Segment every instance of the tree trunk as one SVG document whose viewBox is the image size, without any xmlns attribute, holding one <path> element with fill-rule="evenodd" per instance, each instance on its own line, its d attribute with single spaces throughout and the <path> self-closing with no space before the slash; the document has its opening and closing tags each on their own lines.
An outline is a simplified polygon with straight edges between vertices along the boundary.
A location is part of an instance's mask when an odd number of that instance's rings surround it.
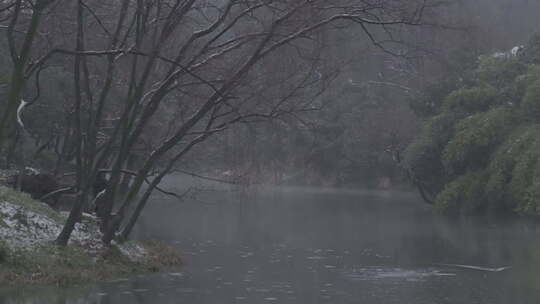
<svg viewBox="0 0 540 304">
<path fill-rule="evenodd" d="M 56 244 L 60 246 L 65 246 L 67 245 L 72 232 L 75 226 L 76 222 L 79 221 L 82 214 L 83 208 L 86 205 L 88 197 L 88 191 L 82 191 L 84 192 L 79 191 L 76 201 L 64 225 L 62 230 L 58 236 L 56 240 Z"/>
<path fill-rule="evenodd" d="M 38 1 L 37 6 L 33 9 L 29 27 L 27 29 L 23 44 L 20 50 L 20 54 L 13 54 L 14 66 L 10 79 L 10 84 L 6 108 L 0 120 L 0 147 L 2 147 L 5 141 L 6 136 L 11 128 L 16 117 L 16 110 L 20 103 L 23 91 L 26 84 L 25 69 L 28 63 L 34 40 L 39 26 L 43 11 L 50 2 Z M 9 46 L 14 50 L 16 49 L 15 45 Z M 14 44 L 14 41 L 10 41 L 9 44 Z"/>
</svg>

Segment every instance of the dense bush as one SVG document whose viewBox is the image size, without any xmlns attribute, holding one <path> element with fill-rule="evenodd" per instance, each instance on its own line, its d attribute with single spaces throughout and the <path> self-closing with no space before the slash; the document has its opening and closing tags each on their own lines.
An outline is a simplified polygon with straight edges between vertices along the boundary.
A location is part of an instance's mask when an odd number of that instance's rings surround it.
<svg viewBox="0 0 540 304">
<path fill-rule="evenodd" d="M 405 152 L 405 163 L 410 166 L 410 172 L 414 178 L 423 181 L 423 183 L 428 185 L 431 190 L 438 190 L 443 185 L 444 175 L 444 167 L 440 156 L 453 134 L 454 124 L 456 120 L 455 116 L 450 114 L 445 113 L 434 117 L 425 124 L 419 136 L 407 148 Z"/>
<path fill-rule="evenodd" d="M 468 115 L 488 110 L 493 105 L 497 103 L 497 90 L 490 86 L 482 86 L 484 87 L 465 88 L 452 92 L 445 100 L 443 106 L 444 111 L 456 113 L 457 114 Z"/>
<path fill-rule="evenodd" d="M 470 172 L 459 177 L 448 183 L 438 195 L 435 201 L 435 206 L 440 212 L 447 213 L 464 213 L 468 214 L 477 213 L 483 210 L 485 206 L 484 186 L 487 177 L 485 173 L 481 172 Z"/>
<path fill-rule="evenodd" d="M 523 99 L 521 107 L 523 111 L 523 115 L 527 118 L 533 121 L 538 122 L 540 121 L 540 80 L 536 80 L 531 84 L 527 87 L 525 95 Z"/>
<path fill-rule="evenodd" d="M 512 111 L 506 108 L 497 108 L 492 110 L 474 115 L 461 120 L 456 126 L 455 134 L 446 146 L 442 155 L 443 163 L 448 173 L 453 174 L 462 174 L 471 169 L 479 169 L 485 167 L 489 155 L 495 146 L 501 142 L 511 128 L 513 119 Z"/>
<path fill-rule="evenodd" d="M 519 201 L 517 197 L 513 195 L 519 192 L 520 178 L 524 172 L 522 169 L 515 173 L 516 165 L 527 150 L 532 148 L 540 138 L 540 125 L 530 125 L 518 128 L 511 134 L 508 137 L 504 143 L 499 146 L 492 157 L 488 167 L 489 178 L 486 185 L 486 197 L 488 200 L 490 210 L 507 212 L 516 208 Z M 529 179 L 525 178 L 525 182 Z M 514 187 L 511 187 L 511 182 Z"/>
<path fill-rule="evenodd" d="M 441 107 L 424 124 L 422 132 L 406 151 L 405 162 L 413 176 L 435 194 L 435 206 L 440 212 L 454 214 L 516 213 L 540 216 L 540 67 L 536 65 L 539 61 L 530 50 L 540 49 L 540 39 L 537 35 L 520 55 L 488 55 L 480 57 L 477 65 L 472 71 L 472 83 L 457 85 L 455 90 L 444 96 L 442 102 L 433 102 Z"/>
<path fill-rule="evenodd" d="M 523 74 L 526 70 L 527 65 L 521 61 L 516 57 L 504 58 L 488 55 L 479 57 L 478 67 L 476 71 L 478 81 L 498 88 L 504 87 L 512 83 L 518 76 Z"/>
</svg>

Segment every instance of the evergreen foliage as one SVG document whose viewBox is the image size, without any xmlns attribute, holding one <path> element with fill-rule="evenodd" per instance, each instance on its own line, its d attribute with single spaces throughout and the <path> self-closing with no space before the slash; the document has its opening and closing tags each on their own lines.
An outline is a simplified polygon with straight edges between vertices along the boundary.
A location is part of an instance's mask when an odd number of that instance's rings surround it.
<svg viewBox="0 0 540 304">
<path fill-rule="evenodd" d="M 432 96 L 440 95 L 441 101 L 430 101 L 430 105 L 439 105 L 432 115 L 428 117 L 423 126 L 422 132 L 408 148 L 405 157 L 405 162 L 413 178 L 426 187 L 427 192 L 433 194 L 436 209 L 442 213 L 455 214 L 517 213 L 527 215 L 540 215 L 540 67 L 536 65 L 539 61 L 533 51 L 540 48 L 540 36 L 534 36 L 523 52 L 516 55 L 502 54 L 480 56 L 476 66 L 464 74 L 472 76 L 468 82 L 455 83 L 455 89 L 450 92 L 428 92 Z"/>
<path fill-rule="evenodd" d="M 496 104 L 498 91 L 494 88 L 489 86 L 481 87 L 466 88 L 460 89 L 453 92 L 446 98 L 443 104 L 443 111 L 453 113 L 464 115 L 468 115 L 488 110 L 492 105 Z"/>
</svg>

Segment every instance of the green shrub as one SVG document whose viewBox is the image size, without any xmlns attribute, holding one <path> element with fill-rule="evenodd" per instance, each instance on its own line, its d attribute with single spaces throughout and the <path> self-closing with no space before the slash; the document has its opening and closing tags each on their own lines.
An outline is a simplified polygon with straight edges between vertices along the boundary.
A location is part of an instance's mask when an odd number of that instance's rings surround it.
<svg viewBox="0 0 540 304">
<path fill-rule="evenodd" d="M 527 66 L 527 73 L 520 76 L 516 78 L 516 81 L 524 82 L 522 83 L 526 86 L 528 86 L 535 82 L 535 81 L 540 80 L 540 65 L 536 64 L 532 64 Z"/>
<path fill-rule="evenodd" d="M 540 79 L 540 66 L 536 65 L 529 65 L 527 73 L 519 76 L 514 81 L 511 86 L 511 97 L 509 98 L 510 102 L 517 105 L 521 104 L 521 103 L 524 98 L 527 91 L 528 87 L 536 81 Z"/>
<path fill-rule="evenodd" d="M 430 190 L 436 193 L 436 208 L 443 213 L 473 213 L 512 212 L 540 216 L 540 54 L 540 35 L 536 35 L 518 56 L 510 57 L 480 56 L 477 67 L 463 73 L 462 77 L 453 77 L 456 81 L 455 85 L 458 89 L 448 93 L 438 111 L 434 111 L 431 119 L 426 120 L 422 132 L 407 149 L 405 160 L 409 171 L 422 182 L 432 186 Z"/>
<path fill-rule="evenodd" d="M 456 119 L 454 115 L 444 113 L 434 117 L 426 123 L 420 134 L 413 143 L 408 146 L 404 154 L 404 162 L 409 171 L 418 179 L 424 181 L 425 185 L 435 190 L 439 188 L 441 182 L 440 177 L 444 176 L 444 168 L 441 159 L 441 153 L 451 137 L 453 133 L 453 127 Z"/>
<path fill-rule="evenodd" d="M 409 104 L 410 108 L 420 117 L 430 117 L 436 115 L 440 112 L 441 107 L 446 97 L 450 93 L 458 88 L 458 83 L 453 79 L 442 79 L 427 87 L 421 95 L 410 99 Z"/>
<path fill-rule="evenodd" d="M 486 195 L 492 211 L 510 211 L 516 208 L 517 202 L 510 194 L 510 184 L 515 175 L 514 170 L 519 159 L 523 155 L 540 139 L 540 125 L 529 125 L 518 128 L 510 134 L 504 143 L 500 145 L 490 161 L 488 168 L 489 177 L 486 186 Z M 516 178 L 514 182 L 519 184 Z M 515 191 L 519 192 L 520 190 L 514 189 Z M 527 180 L 526 176 L 523 180 Z"/>
<path fill-rule="evenodd" d="M 436 210 L 440 213 L 445 214 L 472 214 L 481 213 L 486 205 L 486 200 L 484 194 L 484 187 L 486 180 L 486 174 L 483 172 L 471 172 L 457 178 L 446 185 L 436 198 L 435 203 Z"/>
<path fill-rule="evenodd" d="M 446 147 L 443 153 L 443 163 L 447 171 L 451 174 L 461 174 L 468 169 L 476 169 L 484 167 L 489 159 L 489 155 L 495 146 L 501 143 L 514 126 L 514 115 L 510 109 L 503 107 L 499 107 L 484 113 L 480 113 L 460 121 L 456 127 L 456 132 Z"/>
<path fill-rule="evenodd" d="M 509 190 L 512 199 L 516 205 L 516 211 L 523 213 L 531 213 L 533 209 L 533 206 L 537 205 L 536 198 L 531 195 L 536 192 L 537 183 L 540 182 L 540 138 L 537 137 L 528 145 L 526 149 L 519 154 L 516 158 L 516 164 L 512 172 L 512 177 Z"/>
<path fill-rule="evenodd" d="M 444 168 L 441 162 L 440 155 L 440 151 L 438 151 L 437 147 L 433 145 L 433 142 L 424 138 L 422 139 L 418 139 L 409 145 L 405 153 L 405 163 L 407 168 L 414 176 L 414 178 L 422 181 L 426 181 L 430 184 L 430 188 L 437 188 L 438 180 L 444 173 Z"/>
<path fill-rule="evenodd" d="M 521 104 L 521 108 L 523 112 L 523 116 L 531 120 L 536 122 L 540 122 L 540 80 L 536 80 L 531 84 L 527 87 L 525 95 Z"/>
<path fill-rule="evenodd" d="M 482 83 L 501 89 L 514 82 L 515 78 L 526 72 L 527 66 L 516 57 L 504 58 L 495 57 L 491 55 L 487 55 L 485 56 L 480 56 L 479 63 L 476 73 L 478 80 Z"/>
<path fill-rule="evenodd" d="M 455 91 L 445 98 L 443 106 L 443 111 L 464 115 L 466 116 L 487 110 L 492 106 L 497 104 L 497 99 L 498 93 L 496 89 L 490 86 L 479 86 L 481 87 L 466 88 Z"/>
</svg>

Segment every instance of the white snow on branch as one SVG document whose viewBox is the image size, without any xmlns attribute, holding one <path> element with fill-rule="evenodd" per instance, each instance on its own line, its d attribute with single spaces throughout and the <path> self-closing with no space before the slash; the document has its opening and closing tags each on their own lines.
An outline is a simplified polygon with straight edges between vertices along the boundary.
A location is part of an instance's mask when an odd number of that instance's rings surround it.
<svg viewBox="0 0 540 304">
<path fill-rule="evenodd" d="M 22 119 L 22 113 L 24 109 L 29 103 L 21 99 L 20 105 L 19 106 L 17 110 L 17 121 L 18 123 L 21 127 L 23 129 L 25 128 Z"/>
</svg>

